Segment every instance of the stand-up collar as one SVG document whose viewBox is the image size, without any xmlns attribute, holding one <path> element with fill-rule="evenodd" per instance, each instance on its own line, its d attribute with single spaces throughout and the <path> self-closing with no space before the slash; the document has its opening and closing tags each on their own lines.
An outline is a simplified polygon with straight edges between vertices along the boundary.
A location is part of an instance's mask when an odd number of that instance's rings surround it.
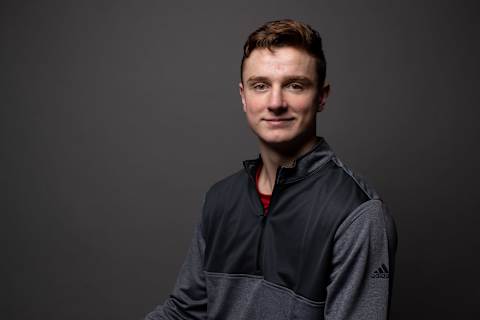
<svg viewBox="0 0 480 320">
<path fill-rule="evenodd" d="M 289 166 L 282 166 L 277 169 L 276 183 L 287 183 L 302 179 L 325 164 L 333 155 L 333 152 L 323 137 L 317 137 L 317 141 L 314 147 L 309 151 L 293 161 Z M 243 161 L 243 165 L 247 173 L 251 178 L 255 179 L 256 168 L 263 162 L 260 153 L 257 158 Z"/>
</svg>

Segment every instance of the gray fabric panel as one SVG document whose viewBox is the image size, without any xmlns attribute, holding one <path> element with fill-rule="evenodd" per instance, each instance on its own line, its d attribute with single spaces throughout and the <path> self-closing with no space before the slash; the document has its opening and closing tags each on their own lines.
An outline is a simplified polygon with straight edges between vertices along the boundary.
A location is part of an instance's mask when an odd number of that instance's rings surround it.
<svg viewBox="0 0 480 320">
<path fill-rule="evenodd" d="M 329 320 L 352 319 L 384 320 L 388 318 L 389 295 L 391 290 L 390 283 L 390 271 L 393 271 L 394 266 L 389 254 L 392 246 L 388 240 L 387 232 L 393 232 L 385 227 L 385 221 L 389 216 L 384 210 L 383 203 L 379 200 L 370 200 L 358 207 L 342 224 L 337 231 L 335 239 L 333 263 L 333 270 L 331 276 L 331 282 L 327 289 L 327 296 L 325 318 Z"/>
<path fill-rule="evenodd" d="M 296 294 L 288 288 L 284 288 L 264 280 L 261 276 L 227 274 L 206 272 L 206 278 L 208 297 L 208 319 L 215 319 L 242 320 L 252 319 L 275 320 L 300 319 L 307 320 L 312 319 L 319 320 L 324 319 L 324 303 L 311 301 Z"/>
</svg>

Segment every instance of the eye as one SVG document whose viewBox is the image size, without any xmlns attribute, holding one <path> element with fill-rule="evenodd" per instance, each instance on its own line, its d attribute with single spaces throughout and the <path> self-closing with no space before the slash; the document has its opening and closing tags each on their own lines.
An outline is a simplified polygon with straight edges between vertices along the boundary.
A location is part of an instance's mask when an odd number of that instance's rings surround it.
<svg viewBox="0 0 480 320">
<path fill-rule="evenodd" d="M 264 83 L 258 82 L 260 83 L 256 83 L 252 85 L 252 88 L 257 91 L 265 91 L 267 89 L 267 85 Z"/>
<path fill-rule="evenodd" d="M 300 91 L 304 89 L 304 86 L 300 83 L 296 82 L 292 82 L 287 85 L 288 88 L 294 91 Z"/>
</svg>

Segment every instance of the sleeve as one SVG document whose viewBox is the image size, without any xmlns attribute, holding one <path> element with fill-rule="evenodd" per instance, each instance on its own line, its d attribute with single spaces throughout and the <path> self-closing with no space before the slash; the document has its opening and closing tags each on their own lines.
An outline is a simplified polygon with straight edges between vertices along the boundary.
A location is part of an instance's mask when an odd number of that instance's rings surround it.
<svg viewBox="0 0 480 320">
<path fill-rule="evenodd" d="M 207 307 L 207 297 L 205 279 L 203 271 L 203 261 L 205 246 L 205 241 L 202 232 L 202 226 L 201 221 L 196 225 L 192 241 L 187 255 L 178 275 L 175 285 L 170 295 L 163 304 L 158 306 L 144 318 L 147 320 L 167 320 L 206 319 L 207 315 L 206 311 Z"/>
<path fill-rule="evenodd" d="M 325 319 L 330 320 L 364 319 L 373 320 L 383 320 L 388 319 L 391 298 L 397 242 L 397 236 L 395 224 L 384 203 L 380 200 L 374 199 L 366 202 L 361 205 L 340 225 L 335 234 L 333 250 L 332 270 L 328 287 L 325 308 Z"/>
</svg>

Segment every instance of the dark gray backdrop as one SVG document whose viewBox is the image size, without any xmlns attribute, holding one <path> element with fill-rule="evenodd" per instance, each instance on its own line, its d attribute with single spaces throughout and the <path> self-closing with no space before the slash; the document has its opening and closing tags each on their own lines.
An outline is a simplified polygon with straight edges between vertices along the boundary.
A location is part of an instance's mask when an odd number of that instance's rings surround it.
<svg viewBox="0 0 480 320">
<path fill-rule="evenodd" d="M 387 201 L 398 224 L 399 245 L 392 311 L 393 319 L 472 319 L 478 317 L 479 221 L 478 151 L 479 21 L 475 1 L 406 1 L 218 1 L 214 2 L 110 1 L 2 1 L 0 9 L 1 225 L 2 254 L 1 319 L 139 319 L 168 296 L 187 249 L 203 194 L 212 183 L 241 168 L 241 160 L 257 156 L 256 141 L 246 125 L 237 90 L 242 45 L 248 34 L 265 21 L 287 17 L 303 20 L 322 32 L 328 64 L 328 77 L 333 89 L 326 111 L 319 115 L 319 131 L 347 164 L 367 178 Z"/>
</svg>

